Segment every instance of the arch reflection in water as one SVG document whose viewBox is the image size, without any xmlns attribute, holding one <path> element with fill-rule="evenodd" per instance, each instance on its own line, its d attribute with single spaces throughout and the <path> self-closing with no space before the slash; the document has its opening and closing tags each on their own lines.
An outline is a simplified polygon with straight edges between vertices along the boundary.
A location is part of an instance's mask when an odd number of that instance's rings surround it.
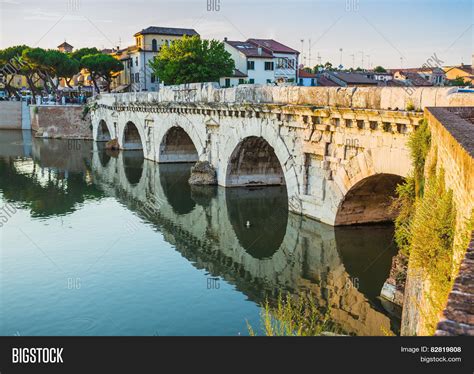
<svg viewBox="0 0 474 374">
<path fill-rule="evenodd" d="M 167 200 L 172 207 L 175 213 L 181 215 L 190 213 L 194 208 L 196 204 L 191 195 L 191 187 L 188 182 L 190 175 L 191 164 L 159 164 L 159 169 L 160 183 Z"/>
<path fill-rule="evenodd" d="M 132 185 L 135 185 L 139 183 L 142 177 L 143 172 L 144 160 L 143 150 L 130 150 L 122 153 L 122 156 L 125 174 L 129 183 Z"/>
<path fill-rule="evenodd" d="M 246 189 L 231 189 L 207 187 L 188 187 L 189 165 L 168 165 L 158 164 L 145 160 L 145 179 L 135 188 L 130 188 L 127 180 L 119 179 L 113 184 L 116 189 L 128 193 L 116 192 L 117 199 L 131 199 L 126 205 L 131 209 L 139 211 L 142 217 L 157 227 L 182 255 L 199 268 L 204 268 L 213 276 L 218 276 L 233 284 L 251 300 L 262 304 L 266 296 L 275 297 L 280 289 L 296 293 L 302 290 L 310 290 L 317 300 L 318 305 L 331 307 L 331 317 L 346 333 L 362 335 L 380 335 L 392 328 L 391 318 L 384 312 L 376 298 L 383 282 L 388 275 L 388 270 L 377 261 L 372 265 L 379 268 L 376 284 L 359 269 L 359 258 L 350 256 L 344 246 L 345 239 L 349 244 L 359 237 L 369 238 L 373 230 L 369 227 L 364 227 L 355 232 L 347 232 L 346 239 L 338 238 L 343 250 L 339 251 L 334 228 L 288 212 L 286 191 L 284 186 Z M 374 259 L 380 250 L 379 244 L 391 239 L 390 232 L 382 230 L 377 240 L 370 242 L 360 241 L 361 258 Z M 149 201 L 159 201 L 159 207 L 151 215 L 147 205 Z M 349 287 L 356 276 L 360 276 L 362 287 Z M 97 174 L 106 176 L 111 174 L 104 171 Z M 250 220 L 250 228 L 245 224 Z"/>
<path fill-rule="evenodd" d="M 270 258 L 280 247 L 283 241 L 286 231 L 288 220 L 288 201 L 286 187 L 273 186 L 275 187 L 256 188 L 252 189 L 240 188 L 226 189 L 226 202 L 228 211 L 229 219 L 240 243 L 245 250 L 255 258 L 261 259 Z"/>
</svg>

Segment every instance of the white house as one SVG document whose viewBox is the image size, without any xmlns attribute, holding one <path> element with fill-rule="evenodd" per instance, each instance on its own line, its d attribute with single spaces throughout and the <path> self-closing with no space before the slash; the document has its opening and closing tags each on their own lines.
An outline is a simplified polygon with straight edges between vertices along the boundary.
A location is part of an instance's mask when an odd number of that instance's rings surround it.
<svg viewBox="0 0 474 374">
<path fill-rule="evenodd" d="M 125 69 L 116 80 L 116 86 L 128 91 L 157 91 L 159 83 L 159 77 L 155 77 L 152 70 L 149 65 L 164 44 L 168 45 L 186 35 L 187 36 L 200 35 L 193 29 L 173 28 L 151 26 L 135 34 L 135 45 L 115 52 L 112 54 L 124 63 Z"/>
<path fill-rule="evenodd" d="M 297 69 L 299 52 L 274 40 L 268 39 L 249 39 L 246 41 L 230 41 L 225 38 L 224 43 L 225 48 L 231 55 L 235 63 L 236 72 L 241 76 L 237 77 L 223 77 L 221 80 L 221 85 L 235 85 L 243 81 L 250 84 L 269 84 L 289 82 L 297 83 Z"/>
</svg>

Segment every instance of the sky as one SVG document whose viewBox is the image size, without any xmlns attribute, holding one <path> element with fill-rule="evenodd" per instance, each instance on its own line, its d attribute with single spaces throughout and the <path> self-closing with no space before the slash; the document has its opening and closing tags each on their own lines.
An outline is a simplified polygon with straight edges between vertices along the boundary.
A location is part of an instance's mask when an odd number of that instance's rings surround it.
<svg viewBox="0 0 474 374">
<path fill-rule="evenodd" d="M 435 60 L 441 65 L 470 64 L 474 50 L 474 17 L 472 0 L 254 0 L 23 0 L 0 0 L 0 48 L 21 44 L 26 44 L 33 47 L 55 48 L 65 40 L 76 48 L 95 46 L 101 48 L 125 47 L 134 44 L 133 34 L 149 26 L 159 26 L 193 28 L 207 39 L 245 40 L 249 38 L 272 38 L 302 52 L 306 66 L 313 66 L 320 62 L 330 61 L 336 66 L 342 63 L 344 68 L 357 67 L 371 68 L 380 65 L 387 68 L 418 67 Z"/>
</svg>

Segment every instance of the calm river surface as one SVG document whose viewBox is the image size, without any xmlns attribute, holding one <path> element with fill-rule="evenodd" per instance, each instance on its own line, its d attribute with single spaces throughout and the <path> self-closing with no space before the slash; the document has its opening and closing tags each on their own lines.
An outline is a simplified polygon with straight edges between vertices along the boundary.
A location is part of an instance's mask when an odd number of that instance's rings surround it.
<svg viewBox="0 0 474 374">
<path fill-rule="evenodd" d="M 257 189 L 191 188 L 187 182 L 190 171 L 190 164 L 157 164 L 144 160 L 141 153 L 127 152 L 114 155 L 97 148 L 92 142 L 32 139 L 30 132 L 0 131 L 0 209 L 0 226 L 0 335 L 248 335 L 246 320 L 258 331 L 260 324 L 260 304 L 267 298 L 273 299 L 281 291 L 297 293 L 301 290 L 311 291 L 318 305 L 330 307 L 331 320 L 350 335 L 383 335 L 391 331 L 397 333 L 397 320 L 390 317 L 377 298 L 388 275 L 392 256 L 396 253 L 392 226 L 368 226 L 337 229 L 288 212 L 286 190 L 279 187 Z"/>
</svg>

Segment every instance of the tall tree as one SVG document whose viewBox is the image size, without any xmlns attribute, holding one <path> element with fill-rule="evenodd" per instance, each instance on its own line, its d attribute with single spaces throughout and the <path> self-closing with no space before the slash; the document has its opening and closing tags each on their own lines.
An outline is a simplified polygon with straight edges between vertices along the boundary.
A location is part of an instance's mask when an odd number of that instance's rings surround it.
<svg viewBox="0 0 474 374">
<path fill-rule="evenodd" d="M 102 53 L 96 48 L 94 47 L 91 48 L 87 47 L 85 48 L 83 48 L 76 50 L 70 54 L 71 58 L 72 58 L 80 62 L 81 62 L 82 57 L 89 55 L 93 55 Z"/>
<path fill-rule="evenodd" d="M 189 37 L 185 36 L 175 41 L 168 46 L 164 45 L 154 60 L 150 62 L 150 66 L 153 70 L 155 75 L 167 84 L 177 84 L 201 82 L 217 81 L 222 77 L 232 75 L 235 67 L 234 61 L 231 57 L 230 53 L 226 51 L 223 43 L 216 40 L 203 40 L 196 36 Z"/>
<path fill-rule="evenodd" d="M 5 89 L 9 95 L 13 95 L 19 97 L 18 88 L 13 87 L 12 83 L 15 75 L 22 75 L 22 69 L 25 64 L 24 60 L 22 58 L 22 54 L 24 50 L 28 49 L 28 46 L 24 45 L 19 45 L 0 50 L 0 67 L 1 65 L 0 74 L 4 77 L 4 81 Z"/>
<path fill-rule="evenodd" d="M 34 85 L 34 77 L 37 76 L 45 82 L 46 89 L 51 93 L 60 94 L 59 88 L 60 80 L 64 79 L 69 87 L 71 79 L 80 71 L 80 65 L 78 61 L 71 58 L 68 54 L 55 50 L 45 50 L 41 48 L 28 48 L 23 51 L 22 56 L 27 65 L 22 71 L 29 82 L 30 87 Z M 32 92 L 36 89 L 32 88 Z"/>
<path fill-rule="evenodd" d="M 377 66 L 374 68 L 374 72 L 379 73 L 385 73 L 387 72 L 386 69 L 381 66 Z"/>
<path fill-rule="evenodd" d="M 82 67 L 88 70 L 91 75 L 92 81 L 98 93 L 100 90 L 98 83 L 98 79 L 103 79 L 106 83 L 107 87 L 107 91 L 110 91 L 110 85 L 114 74 L 119 72 L 124 69 L 122 62 L 107 54 L 97 53 L 99 54 L 86 55 L 82 57 L 80 63 Z"/>
</svg>

